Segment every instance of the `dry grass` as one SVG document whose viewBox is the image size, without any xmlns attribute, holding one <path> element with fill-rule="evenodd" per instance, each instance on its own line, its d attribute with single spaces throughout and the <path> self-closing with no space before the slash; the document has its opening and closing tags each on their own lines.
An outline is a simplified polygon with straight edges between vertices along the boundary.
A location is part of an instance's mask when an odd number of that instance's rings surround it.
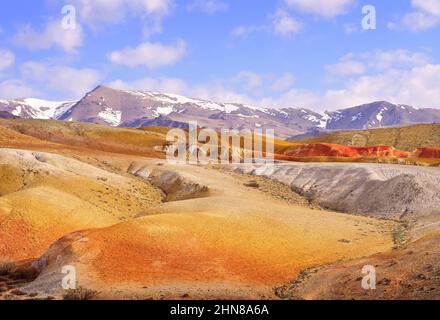
<svg viewBox="0 0 440 320">
<path fill-rule="evenodd" d="M 436 147 L 440 146 L 440 124 L 423 124 L 419 125 L 390 128 L 385 128 L 366 130 L 338 131 L 325 136 L 307 139 L 302 139 L 294 142 L 309 143 L 328 143 L 339 144 L 349 146 L 360 146 L 358 147 L 383 145 L 392 146 L 400 150 L 409 151 L 413 151 L 417 148 L 424 147 Z"/>
</svg>

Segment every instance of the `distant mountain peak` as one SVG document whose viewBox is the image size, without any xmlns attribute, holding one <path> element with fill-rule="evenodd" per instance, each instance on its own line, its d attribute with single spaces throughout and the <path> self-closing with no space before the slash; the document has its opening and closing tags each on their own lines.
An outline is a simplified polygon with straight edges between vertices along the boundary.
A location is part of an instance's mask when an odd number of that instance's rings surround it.
<svg viewBox="0 0 440 320">
<path fill-rule="evenodd" d="M 52 101 L 34 98 L 23 98 L 19 99 L 5 101 L 0 101 L 0 111 L 5 111 L 17 117 L 23 118 L 42 119 L 56 119 L 59 117 L 75 104 L 75 102 L 69 101 Z"/>
</svg>

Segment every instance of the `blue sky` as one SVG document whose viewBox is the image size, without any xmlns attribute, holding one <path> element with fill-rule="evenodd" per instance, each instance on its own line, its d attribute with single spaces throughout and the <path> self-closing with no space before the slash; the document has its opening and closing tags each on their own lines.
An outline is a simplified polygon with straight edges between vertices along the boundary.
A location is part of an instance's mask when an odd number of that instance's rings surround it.
<svg viewBox="0 0 440 320">
<path fill-rule="evenodd" d="M 316 110 L 335 109 L 378 100 L 386 100 L 423 107 L 440 107 L 440 0 L 273 0 L 79 0 L 55 1 L 4 0 L 0 2 L 0 98 L 32 96 L 49 99 L 77 99 L 98 84 L 106 84 L 117 88 L 162 91 L 221 101 L 240 102 L 268 107 L 308 107 Z M 376 29 L 364 30 L 361 23 L 365 16 L 361 9 L 366 5 L 373 5 L 376 13 Z M 74 28 L 71 20 L 65 25 L 66 17 L 61 12 L 64 5 L 72 5 L 75 10 Z"/>
</svg>

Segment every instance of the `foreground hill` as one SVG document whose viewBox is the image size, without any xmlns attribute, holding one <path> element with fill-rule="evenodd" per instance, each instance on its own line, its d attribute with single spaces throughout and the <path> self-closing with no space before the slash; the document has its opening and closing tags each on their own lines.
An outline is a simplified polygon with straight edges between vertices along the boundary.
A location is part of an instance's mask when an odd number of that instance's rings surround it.
<svg viewBox="0 0 440 320">
<path fill-rule="evenodd" d="M 23 290 L 27 292 L 42 292 L 48 294 L 55 294 L 60 291 L 59 284 L 52 279 L 62 279 L 61 269 L 62 265 L 74 265 L 81 275 L 78 285 L 101 292 L 101 297 L 124 298 L 180 298 L 184 296 L 191 299 L 212 298 L 273 298 L 273 287 L 289 280 L 303 269 L 315 265 L 352 257 L 358 257 L 390 249 L 393 244 L 390 234 L 396 223 L 347 215 L 291 204 L 253 187 L 245 187 L 243 177 L 200 166 L 177 166 L 140 159 L 133 162 L 126 162 L 127 170 L 162 187 L 167 193 L 175 191 L 176 180 L 182 189 L 192 190 L 195 184 L 206 187 L 208 193 L 196 195 L 183 201 L 175 200 L 145 209 L 137 218 L 108 227 L 72 233 L 55 242 L 38 262 L 40 276 Z M 349 244 L 342 239 L 351 239 Z"/>
</svg>

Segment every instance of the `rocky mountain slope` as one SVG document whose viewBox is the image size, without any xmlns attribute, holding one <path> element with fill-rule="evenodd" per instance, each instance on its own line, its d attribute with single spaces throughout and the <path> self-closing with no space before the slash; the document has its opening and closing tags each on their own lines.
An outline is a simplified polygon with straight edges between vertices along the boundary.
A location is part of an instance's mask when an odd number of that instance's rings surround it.
<svg viewBox="0 0 440 320">
<path fill-rule="evenodd" d="M 215 129 L 232 128 L 242 129 L 247 128 L 274 128 L 279 135 L 284 135 L 303 132 L 320 125 L 322 116 L 310 110 L 289 108 L 281 110 L 258 108 L 252 106 L 234 103 L 219 103 L 198 99 L 194 99 L 172 94 L 149 92 L 115 90 L 104 86 L 100 86 L 88 94 L 59 119 L 64 120 L 94 122 L 115 126 L 137 127 L 159 125 L 157 126 L 184 127 L 190 121 L 197 121 L 199 126 L 210 127 Z"/>
</svg>

